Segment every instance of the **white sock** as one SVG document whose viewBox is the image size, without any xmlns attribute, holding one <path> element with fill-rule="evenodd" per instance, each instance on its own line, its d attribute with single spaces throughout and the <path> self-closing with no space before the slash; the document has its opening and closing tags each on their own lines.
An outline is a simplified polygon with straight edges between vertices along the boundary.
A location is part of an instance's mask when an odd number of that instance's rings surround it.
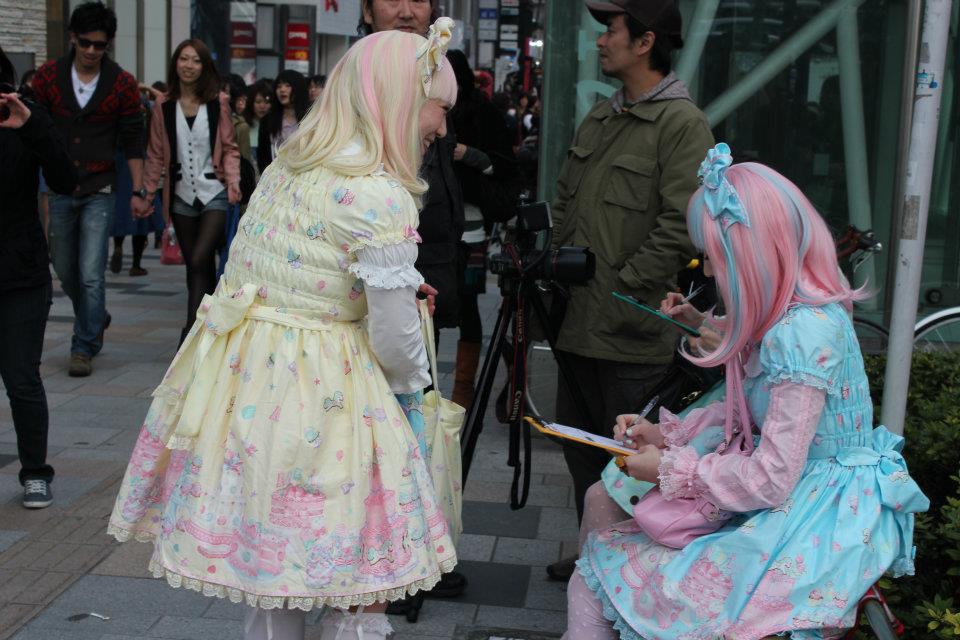
<svg viewBox="0 0 960 640">
<path fill-rule="evenodd" d="M 321 640 L 384 640 L 391 634 L 393 630 L 385 613 L 363 613 L 362 609 L 354 614 L 340 610 L 332 610 L 327 612 L 322 619 L 322 633 Z"/>
<path fill-rule="evenodd" d="M 244 628 L 244 640 L 303 640 L 305 632 L 305 612 L 300 610 L 280 609 L 265 610 L 260 608 L 251 608 L 246 617 Z"/>
</svg>

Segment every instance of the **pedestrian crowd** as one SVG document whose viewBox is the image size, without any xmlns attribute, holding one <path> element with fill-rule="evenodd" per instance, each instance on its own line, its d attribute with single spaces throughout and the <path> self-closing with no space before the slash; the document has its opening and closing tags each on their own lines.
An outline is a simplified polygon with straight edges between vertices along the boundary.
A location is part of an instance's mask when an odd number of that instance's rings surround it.
<svg viewBox="0 0 960 640">
<path fill-rule="evenodd" d="M 467 55 L 448 48 L 454 24 L 426 0 L 361 0 L 360 37 L 328 74 L 307 77 L 290 69 L 248 86 L 238 75 L 221 75 L 206 43 L 191 37 L 174 48 L 164 81 L 142 84 L 107 55 L 117 32 L 116 15 L 100 1 L 80 3 L 70 16 L 70 53 L 18 78 L 0 49 L 0 161 L 8 178 L 0 188 L 0 367 L 16 429 L 25 507 L 51 505 L 54 470 L 46 461 L 48 410 L 39 368 L 54 271 L 75 312 L 68 375 L 90 376 L 110 325 L 104 271 L 122 272 L 124 238 L 131 236 L 130 278 L 148 276 L 141 262 L 151 237 L 185 265 L 187 306 L 176 357 L 156 390 L 109 522 L 110 535 L 153 543 L 150 571 L 170 583 L 249 605 L 244 637 L 301 640 L 306 610 L 325 606 L 323 639 L 385 638 L 391 630 L 385 614 L 415 611 L 421 590 L 452 597 L 470 587 L 455 569 L 459 510 L 437 484 L 447 465 L 435 458 L 433 419 L 450 408 L 428 393 L 439 328 L 459 327 L 452 406 L 471 406 L 484 332 L 477 297 L 486 291 L 488 243 L 495 227 L 514 218 L 517 202 L 537 192 L 541 107 L 538 90 L 495 93 L 489 73 L 471 69 Z M 587 246 L 597 258 L 593 278 L 554 297 L 555 349 L 573 377 L 558 380 L 557 420 L 621 442 L 624 456 L 566 439 L 562 449 L 574 483 L 581 553 L 547 567 L 551 578 L 568 582 L 569 639 L 833 637 L 854 624 L 858 599 L 884 572 L 912 572 L 912 516 L 927 504 L 897 453 L 902 441 L 875 424 L 850 310 L 866 293 L 852 289 L 840 274 L 827 227 L 804 195 L 784 176 L 758 163 L 736 163 L 671 67 L 672 54 L 683 46 L 681 14 L 673 0 L 616 0 L 585 4 L 605 30 L 597 40 L 601 71 L 622 86 L 585 115 L 568 149 L 553 202 L 553 247 Z M 725 372 L 725 378 L 689 407 L 668 386 L 686 366 Z M 710 291 L 695 303 L 675 290 L 693 266 Z M 651 313 L 642 314 L 613 294 L 624 293 Z"/>
</svg>

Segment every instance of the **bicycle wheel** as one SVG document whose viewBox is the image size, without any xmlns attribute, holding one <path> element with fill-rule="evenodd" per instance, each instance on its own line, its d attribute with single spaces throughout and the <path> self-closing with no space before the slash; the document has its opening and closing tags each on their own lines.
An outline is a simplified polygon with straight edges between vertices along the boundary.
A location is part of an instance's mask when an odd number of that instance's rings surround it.
<svg viewBox="0 0 960 640">
<path fill-rule="evenodd" d="M 952 352 L 960 349 L 960 308 L 955 308 L 944 310 L 926 318 L 917 324 L 914 337 L 914 349 L 927 352 Z"/>
<path fill-rule="evenodd" d="M 897 640 L 898 636 L 894 630 L 886 613 L 882 605 L 876 599 L 868 599 L 863 604 L 863 613 L 869 627 L 875 637 L 879 640 Z"/>
<path fill-rule="evenodd" d="M 873 355 L 885 353 L 887 349 L 889 340 L 889 333 L 883 326 L 875 322 L 859 317 L 855 316 L 852 321 L 861 349 L 862 353 Z"/>
<path fill-rule="evenodd" d="M 547 343 L 534 343 L 529 349 L 527 360 L 526 407 L 529 413 L 540 417 L 543 421 L 552 422 L 556 420 L 556 397 L 558 377 L 558 368 L 551 349 Z"/>
</svg>

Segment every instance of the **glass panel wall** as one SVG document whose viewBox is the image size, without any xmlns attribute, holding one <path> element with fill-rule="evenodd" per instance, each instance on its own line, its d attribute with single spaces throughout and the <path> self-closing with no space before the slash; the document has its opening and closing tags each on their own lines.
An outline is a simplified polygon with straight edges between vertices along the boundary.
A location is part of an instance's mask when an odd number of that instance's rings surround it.
<svg viewBox="0 0 960 640">
<path fill-rule="evenodd" d="M 709 117 L 716 139 L 728 142 L 740 160 L 755 160 L 774 167 L 796 183 L 806 193 L 834 229 L 840 231 L 848 224 L 874 229 L 886 250 L 862 266 L 853 277 L 857 283 L 869 282 L 878 295 L 862 309 L 865 315 L 882 319 L 893 207 L 906 16 L 905 0 L 681 0 L 686 46 L 675 59 L 675 70 L 688 83 L 692 96 Z M 549 2 L 545 43 L 545 105 L 541 146 L 540 197 L 552 198 L 556 177 L 578 123 L 592 105 L 615 91 L 615 83 L 599 74 L 595 41 L 602 28 L 577 0 Z M 921 313 L 929 313 L 947 304 L 960 304 L 960 222 L 957 215 L 960 192 L 960 149 L 956 143 L 955 108 L 957 93 L 955 74 L 957 15 L 954 11 L 950 48 L 930 222 Z"/>
</svg>

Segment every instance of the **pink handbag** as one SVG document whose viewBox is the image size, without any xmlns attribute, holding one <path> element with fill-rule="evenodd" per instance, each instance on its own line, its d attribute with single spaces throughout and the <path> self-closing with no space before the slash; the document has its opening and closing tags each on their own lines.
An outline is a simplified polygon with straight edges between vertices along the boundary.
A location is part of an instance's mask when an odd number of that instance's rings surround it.
<svg viewBox="0 0 960 640">
<path fill-rule="evenodd" d="M 172 224 L 163 231 L 161 241 L 161 257 L 160 262 L 164 265 L 184 265 L 184 259 L 174 231 Z"/>
<path fill-rule="evenodd" d="M 664 499 L 658 487 L 653 487 L 633 507 L 633 518 L 642 530 L 655 542 L 668 547 L 681 549 L 696 538 L 716 531 L 728 520 L 732 517 L 732 513 L 722 510 L 704 498 L 700 497 L 691 499 L 686 498 Z M 746 440 L 741 432 L 731 439 L 728 437 L 716 450 L 721 456 L 729 453 L 746 454 L 753 450 L 751 445 L 748 452 L 744 450 Z"/>
</svg>

